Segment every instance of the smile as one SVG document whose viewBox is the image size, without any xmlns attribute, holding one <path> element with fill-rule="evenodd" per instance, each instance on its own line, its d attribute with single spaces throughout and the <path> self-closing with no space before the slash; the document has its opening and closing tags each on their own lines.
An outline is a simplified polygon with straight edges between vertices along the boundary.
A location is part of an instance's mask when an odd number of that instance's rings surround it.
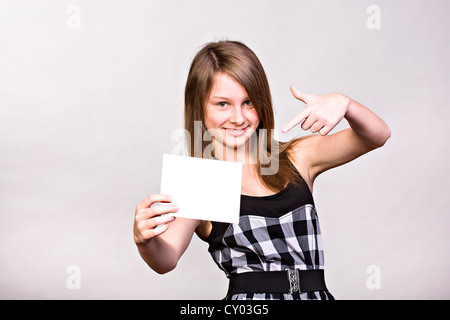
<svg viewBox="0 0 450 320">
<path fill-rule="evenodd" d="M 229 134 L 233 136 L 240 136 L 242 135 L 247 131 L 248 127 L 248 126 L 244 128 L 223 128 L 226 130 L 227 134 Z"/>
</svg>

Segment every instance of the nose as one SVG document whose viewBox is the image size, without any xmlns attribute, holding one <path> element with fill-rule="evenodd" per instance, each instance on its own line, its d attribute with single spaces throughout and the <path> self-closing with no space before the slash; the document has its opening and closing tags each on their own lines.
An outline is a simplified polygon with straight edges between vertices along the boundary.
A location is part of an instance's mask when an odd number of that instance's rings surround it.
<svg viewBox="0 0 450 320">
<path fill-rule="evenodd" d="M 230 122 L 236 125 L 240 125 L 244 123 L 245 119 L 243 114 L 241 106 L 234 106 L 232 109 L 232 114 L 230 120 Z"/>
</svg>

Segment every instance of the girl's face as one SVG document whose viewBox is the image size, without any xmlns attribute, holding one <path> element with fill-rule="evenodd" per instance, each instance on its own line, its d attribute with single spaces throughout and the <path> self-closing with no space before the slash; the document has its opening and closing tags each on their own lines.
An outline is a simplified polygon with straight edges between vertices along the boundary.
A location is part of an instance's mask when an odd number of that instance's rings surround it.
<svg viewBox="0 0 450 320">
<path fill-rule="evenodd" d="M 227 147 L 239 148 L 247 143 L 249 139 L 255 132 L 259 124 L 259 118 L 248 96 L 246 91 L 236 80 L 224 73 L 217 73 L 214 78 L 214 82 L 209 96 L 206 103 L 205 116 L 204 120 L 206 129 L 211 132 L 215 140 Z"/>
</svg>

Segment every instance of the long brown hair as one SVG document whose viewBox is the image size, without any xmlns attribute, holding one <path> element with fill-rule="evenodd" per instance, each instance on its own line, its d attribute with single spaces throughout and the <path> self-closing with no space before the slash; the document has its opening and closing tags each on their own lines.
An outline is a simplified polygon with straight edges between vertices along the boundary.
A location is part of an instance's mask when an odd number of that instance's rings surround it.
<svg viewBox="0 0 450 320">
<path fill-rule="evenodd" d="M 268 81 L 264 70 L 259 60 L 253 51 L 241 42 L 226 40 L 227 41 L 212 42 L 205 45 L 194 58 L 190 67 L 185 89 L 185 129 L 191 134 L 186 140 L 187 151 L 190 156 L 202 157 L 207 142 L 203 141 L 203 135 L 206 129 L 203 124 L 201 133 L 195 125 L 196 121 L 204 122 L 204 109 L 212 87 L 215 73 L 221 72 L 230 76 L 240 83 L 247 92 L 248 96 L 254 107 L 260 120 L 256 133 L 258 137 L 258 142 L 257 173 L 264 186 L 275 192 L 282 190 L 289 182 L 296 183 L 299 178 L 292 164 L 287 158 L 294 141 L 286 142 L 278 142 L 273 139 L 274 119 L 272 100 Z M 278 169 L 271 174 L 262 174 L 265 168 L 272 166 Z M 196 146 L 202 146 L 200 151 Z M 266 137 L 259 133 L 265 133 Z"/>
</svg>

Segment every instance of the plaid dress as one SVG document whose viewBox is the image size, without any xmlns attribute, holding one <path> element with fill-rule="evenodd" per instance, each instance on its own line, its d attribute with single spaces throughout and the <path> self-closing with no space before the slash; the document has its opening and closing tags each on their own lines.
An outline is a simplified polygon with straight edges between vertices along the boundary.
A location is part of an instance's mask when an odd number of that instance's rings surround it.
<svg viewBox="0 0 450 320">
<path fill-rule="evenodd" d="M 209 244 L 209 251 L 214 261 L 225 273 L 228 278 L 230 274 L 239 273 L 269 271 L 283 271 L 287 268 L 305 270 L 324 268 L 324 257 L 319 223 L 312 195 L 306 183 L 302 181 L 297 185 L 289 184 L 286 188 L 274 195 L 257 197 L 242 195 L 241 200 L 240 219 L 238 224 L 212 222 L 212 231 L 206 240 Z M 284 294 L 264 292 L 252 294 L 239 294 L 229 295 L 223 298 L 227 300 L 242 299 L 264 299 L 283 300 L 316 299 L 334 299 L 328 291 L 315 291 L 302 293 Z"/>
</svg>

